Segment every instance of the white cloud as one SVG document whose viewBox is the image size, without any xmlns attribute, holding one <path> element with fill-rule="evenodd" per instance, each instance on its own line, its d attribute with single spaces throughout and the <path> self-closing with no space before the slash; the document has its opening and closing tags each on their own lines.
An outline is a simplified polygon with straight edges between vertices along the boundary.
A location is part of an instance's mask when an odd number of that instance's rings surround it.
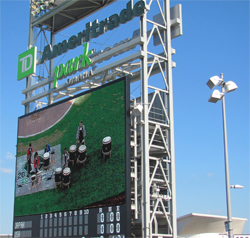
<svg viewBox="0 0 250 238">
<path fill-rule="evenodd" d="M 14 159 L 15 158 L 13 154 L 9 152 L 7 152 L 5 156 L 6 159 Z"/>
<path fill-rule="evenodd" d="M 10 174 L 13 173 L 13 169 L 0 168 L 1 172 L 4 173 Z"/>
<path fill-rule="evenodd" d="M 207 176 L 210 177 L 214 176 L 214 174 L 212 173 L 208 173 Z"/>
<path fill-rule="evenodd" d="M 213 211 L 207 211 L 208 214 L 217 215 L 221 215 L 222 214 L 222 210 L 215 210 Z"/>
</svg>

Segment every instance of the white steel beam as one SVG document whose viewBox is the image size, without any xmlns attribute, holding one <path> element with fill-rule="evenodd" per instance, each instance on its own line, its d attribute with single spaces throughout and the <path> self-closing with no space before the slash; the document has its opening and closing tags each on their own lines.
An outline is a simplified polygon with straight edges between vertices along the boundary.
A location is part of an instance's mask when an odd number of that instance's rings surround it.
<svg viewBox="0 0 250 238">
<path fill-rule="evenodd" d="M 148 111 L 148 74 L 147 69 L 148 71 L 147 53 L 148 49 L 147 48 L 147 13 L 146 10 L 140 19 L 141 21 L 141 34 L 144 43 L 141 47 L 141 51 L 145 53 L 144 54 L 141 60 L 141 101 L 143 106 L 142 119 L 142 177 L 142 204 L 141 202 L 142 210 L 142 237 L 146 238 L 150 237 L 150 202 L 149 171 L 149 144 L 148 146 L 149 140 L 149 134 Z"/>
<path fill-rule="evenodd" d="M 166 18 L 166 24 L 167 30 L 165 31 L 166 47 L 168 54 L 168 61 L 166 61 L 167 66 L 165 67 L 168 83 L 169 88 L 168 103 L 169 116 L 170 122 L 169 143 L 171 155 L 170 174 L 171 184 L 172 198 L 170 202 L 171 206 L 170 207 L 170 211 L 172 216 L 171 221 L 172 224 L 173 238 L 177 238 L 177 223 L 176 202 L 176 193 L 175 172 L 175 158 L 174 137 L 174 120 L 173 99 L 173 93 L 172 72 L 172 59 L 171 50 L 172 52 L 171 43 L 171 27 L 170 6 L 170 0 L 164 0 L 164 10 Z"/>
</svg>

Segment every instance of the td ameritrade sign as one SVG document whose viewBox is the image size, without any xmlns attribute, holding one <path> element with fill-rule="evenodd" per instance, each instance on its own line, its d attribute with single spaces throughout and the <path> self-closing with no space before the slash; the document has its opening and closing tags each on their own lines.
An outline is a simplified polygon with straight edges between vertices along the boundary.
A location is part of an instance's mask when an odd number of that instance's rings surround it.
<svg viewBox="0 0 250 238">
<path fill-rule="evenodd" d="M 42 57 L 41 61 L 42 63 L 46 60 L 52 59 L 63 53 L 66 53 L 69 49 L 73 49 L 83 44 L 83 42 L 90 42 L 91 38 L 95 38 L 103 34 L 109 30 L 113 30 L 114 28 L 119 27 L 120 24 L 124 24 L 128 21 L 132 20 L 136 16 L 140 16 L 144 13 L 145 5 L 145 1 L 139 1 L 132 6 L 131 0 L 126 4 L 126 8 L 121 11 L 119 15 L 115 14 L 111 15 L 110 17 L 103 20 L 99 23 L 97 19 L 95 21 L 86 23 L 86 29 L 80 32 L 76 35 L 71 36 L 68 41 L 66 40 L 55 45 L 53 47 L 50 45 L 45 46 Z"/>
<path fill-rule="evenodd" d="M 95 38 L 103 34 L 108 31 L 120 26 L 120 24 L 125 24 L 126 22 L 131 20 L 135 17 L 140 16 L 143 14 L 146 7 L 143 0 L 136 2 L 133 7 L 131 0 L 126 4 L 126 8 L 121 11 L 120 14 L 114 14 L 107 18 L 103 20 L 99 23 L 97 19 L 92 22 L 88 22 L 86 25 L 86 29 L 80 32 L 76 35 L 71 36 L 68 40 L 69 41 L 65 40 L 53 46 L 49 45 L 45 46 L 42 54 L 41 63 L 47 60 L 50 60 L 62 54 L 67 52 L 69 49 L 73 49 L 81 45 L 85 42 L 89 42 L 93 38 Z M 34 73 L 36 69 L 36 47 L 35 47 L 19 55 L 18 64 L 18 80 L 26 77 Z M 73 60 L 67 62 L 65 66 L 61 65 L 55 69 L 54 87 L 58 86 L 57 85 L 57 79 L 64 77 L 73 72 L 73 73 L 79 69 L 77 63 L 78 58 L 76 58 L 74 68 L 70 67 L 69 73 L 68 70 L 69 65 L 73 66 Z M 88 57 L 91 53 L 87 51 L 83 56 L 83 64 L 86 60 L 87 65 L 91 64 Z M 86 50 L 88 45 L 84 44 Z M 81 69 L 84 65 L 80 67 Z"/>
<path fill-rule="evenodd" d="M 19 55 L 18 60 L 18 73 L 17 80 L 20 80 L 36 72 L 36 58 L 37 48 L 35 47 L 32 48 Z"/>
</svg>

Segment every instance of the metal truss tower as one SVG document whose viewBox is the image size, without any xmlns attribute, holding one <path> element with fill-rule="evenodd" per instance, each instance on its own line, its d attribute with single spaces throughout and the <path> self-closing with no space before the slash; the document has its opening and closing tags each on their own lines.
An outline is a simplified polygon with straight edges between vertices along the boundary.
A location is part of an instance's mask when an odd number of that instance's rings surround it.
<svg viewBox="0 0 250 238">
<path fill-rule="evenodd" d="M 47 10 L 42 11 L 37 4 L 39 5 L 43 1 L 30 0 L 29 36 L 28 37 L 28 49 L 29 49 L 36 45 L 38 49 L 37 60 L 37 66 L 46 67 L 46 72 L 44 75 L 44 69 L 37 71 L 36 75 L 33 75 L 26 78 L 26 88 L 22 92 L 25 96 L 25 115 L 33 110 L 30 103 L 35 103 L 35 109 L 44 105 L 49 105 L 53 103 L 55 98 L 53 95 L 53 83 L 51 79 L 53 77 L 54 69 L 54 58 L 41 64 L 41 57 L 44 45 L 55 45 L 55 35 L 62 30 L 75 23 L 87 16 L 114 2 L 116 0 L 83 0 L 85 1 L 77 0 L 50 0 L 46 2 L 52 2 L 52 3 Z M 63 96 L 67 96 L 70 94 L 61 92 Z M 37 44 L 39 39 L 41 39 L 41 43 Z M 37 7 L 35 11 L 33 6 Z M 37 29 L 40 31 L 36 34 Z M 38 88 L 40 89 L 36 92 L 35 92 Z M 37 97 L 38 94 L 42 96 Z M 45 101 L 41 100 L 45 98 Z"/>
<path fill-rule="evenodd" d="M 125 75 L 130 75 L 130 82 L 141 81 L 141 97 L 131 101 L 131 209 L 132 213 L 131 228 L 133 237 L 154 238 L 164 238 L 168 237 L 177 238 L 176 195 L 175 172 L 174 128 L 173 109 L 173 99 L 172 68 L 176 66 L 172 59 L 172 55 L 175 51 L 171 46 L 171 39 L 182 35 L 181 5 L 170 8 L 170 0 L 144 0 L 146 7 L 144 14 L 140 18 L 140 33 L 129 41 L 105 53 L 105 56 L 100 55 L 92 60 L 97 62 L 116 54 L 133 48 L 140 44 L 140 52 L 132 54 L 119 61 L 93 71 L 93 76 L 89 77 L 89 82 L 83 81 L 80 86 L 70 89 L 68 85 L 52 89 L 52 80 L 54 65 L 54 61 L 50 60 L 49 65 L 45 65 L 48 74 L 47 78 L 37 75 L 41 82 L 37 81 L 35 85 L 31 85 L 31 76 L 27 78 L 26 88 L 23 92 L 26 98 L 23 102 L 26 114 L 30 112 L 30 102 L 39 103 L 38 98 L 47 97 L 47 104 L 51 104 L 56 100 L 62 97 L 69 96 L 70 92 L 75 92 L 85 90 L 94 86 L 96 87 Z M 64 1 L 53 10 L 37 19 L 30 17 L 29 48 L 33 46 L 37 38 L 33 39 L 33 30 L 35 26 L 40 29 L 38 35 L 43 33 L 47 44 L 55 45 L 55 34 L 66 27 L 113 2 L 109 0 L 73 0 L 71 1 Z M 147 17 L 153 2 L 157 2 L 159 14 L 152 19 Z M 31 98 L 29 93 L 39 87 L 44 87 L 44 92 Z M 39 59 L 42 52 L 38 52 L 37 66 L 41 63 Z M 49 41 L 46 36 L 45 30 L 50 33 Z M 161 46 L 161 54 L 157 52 Z M 152 41 L 157 47 L 152 47 Z M 43 85 L 47 85 L 47 90 Z M 98 76 L 102 73 L 103 77 Z"/>
<path fill-rule="evenodd" d="M 143 40 L 141 47 L 143 54 L 141 61 L 141 98 L 133 101 L 134 111 L 142 109 L 139 116 L 134 113 L 131 114 L 131 130 L 132 164 L 131 168 L 132 172 L 132 198 L 133 222 L 132 231 L 137 238 L 142 230 L 142 237 L 177 237 L 176 212 L 176 196 L 175 173 L 174 134 L 173 105 L 172 68 L 174 64 L 172 61 L 172 55 L 174 51 L 171 46 L 171 26 L 173 29 L 173 19 L 171 21 L 169 0 L 164 0 L 162 8 L 159 1 L 157 0 L 161 19 L 160 23 L 147 18 L 147 11 L 141 18 L 141 36 Z M 149 51 L 149 44 L 153 39 L 155 33 L 163 49 L 163 53 L 159 54 Z M 164 89 L 149 85 L 156 67 L 160 73 L 152 80 L 162 80 L 164 83 Z M 150 10 L 152 0 L 147 5 Z M 146 28 L 150 25 L 150 31 Z"/>
</svg>

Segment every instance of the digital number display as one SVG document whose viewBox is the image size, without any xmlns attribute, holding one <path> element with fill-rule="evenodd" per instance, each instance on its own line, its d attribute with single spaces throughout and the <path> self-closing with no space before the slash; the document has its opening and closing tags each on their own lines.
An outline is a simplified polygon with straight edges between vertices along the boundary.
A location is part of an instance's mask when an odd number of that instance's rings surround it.
<svg viewBox="0 0 250 238">
<path fill-rule="evenodd" d="M 113 234 L 115 230 L 114 225 L 112 222 L 111 224 L 107 224 L 106 226 L 107 234 Z"/>
<path fill-rule="evenodd" d="M 107 222 L 113 222 L 114 220 L 114 212 L 108 212 L 106 215 L 107 219 L 106 217 Z"/>
<path fill-rule="evenodd" d="M 97 227 L 97 233 L 98 235 L 103 234 L 104 234 L 105 230 L 104 224 L 98 224 Z"/>
<path fill-rule="evenodd" d="M 97 223 L 103 223 L 104 221 L 104 216 L 105 218 L 104 213 L 100 213 L 98 214 L 97 215 Z"/>
</svg>

